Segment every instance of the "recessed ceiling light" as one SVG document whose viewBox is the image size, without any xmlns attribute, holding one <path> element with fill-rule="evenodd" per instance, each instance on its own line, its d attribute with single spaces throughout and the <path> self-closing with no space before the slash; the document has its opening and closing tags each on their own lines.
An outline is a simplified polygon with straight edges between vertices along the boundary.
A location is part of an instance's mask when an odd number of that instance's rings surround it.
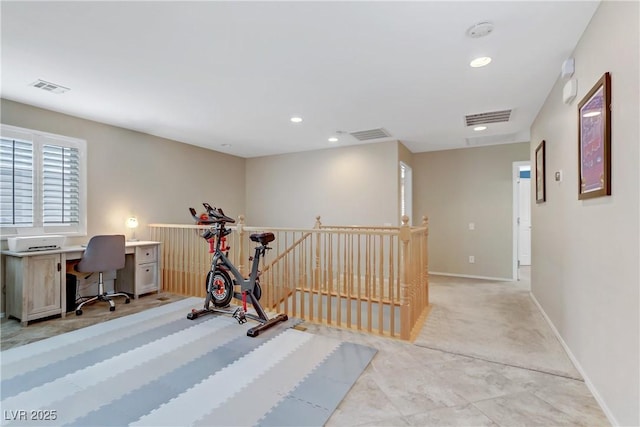
<svg viewBox="0 0 640 427">
<path fill-rule="evenodd" d="M 327 141 L 332 142 L 338 142 L 338 138 L 336 137 L 331 137 L 327 139 L 329 140 Z"/>
<path fill-rule="evenodd" d="M 476 131 L 480 131 L 488 129 L 487 128 L 487 126 L 477 126 L 472 130 Z"/>
<path fill-rule="evenodd" d="M 290 118 L 290 121 L 294 123 L 298 123 L 302 122 L 303 119 L 301 117 L 297 116 L 294 116 Z"/>
<path fill-rule="evenodd" d="M 482 67 L 487 65 L 493 60 L 489 57 L 478 57 L 470 62 L 470 66 L 474 68 Z"/>
<path fill-rule="evenodd" d="M 224 148 L 231 147 L 231 144 L 227 143 L 223 143 L 222 145 L 221 143 L 221 147 L 226 147 Z"/>
</svg>

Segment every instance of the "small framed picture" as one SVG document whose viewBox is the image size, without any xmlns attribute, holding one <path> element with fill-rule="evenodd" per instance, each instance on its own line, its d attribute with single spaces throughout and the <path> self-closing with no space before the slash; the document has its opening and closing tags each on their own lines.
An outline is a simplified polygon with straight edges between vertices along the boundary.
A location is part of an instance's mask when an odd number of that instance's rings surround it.
<svg viewBox="0 0 640 427">
<path fill-rule="evenodd" d="M 538 146 L 535 151 L 535 179 L 536 199 L 536 203 L 541 203 L 546 201 L 546 190 L 545 167 L 545 141 L 543 140 Z"/>
<path fill-rule="evenodd" d="M 582 200 L 602 196 L 611 195 L 611 92 L 610 73 L 605 73 L 585 96 L 578 105 L 579 121 L 578 131 L 579 191 L 578 198 Z"/>
</svg>

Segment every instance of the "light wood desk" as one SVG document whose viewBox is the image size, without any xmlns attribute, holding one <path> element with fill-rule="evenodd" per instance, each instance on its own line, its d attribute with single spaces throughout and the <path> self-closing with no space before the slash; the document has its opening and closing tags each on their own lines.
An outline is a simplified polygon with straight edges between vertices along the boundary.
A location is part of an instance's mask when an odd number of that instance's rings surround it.
<svg viewBox="0 0 640 427">
<path fill-rule="evenodd" d="M 20 320 L 25 327 L 32 320 L 57 315 L 65 316 L 67 311 L 66 302 L 66 263 L 81 259 L 85 246 L 70 246 L 52 250 L 28 252 L 1 251 L 5 258 L 6 310 L 7 317 L 13 317 Z M 126 292 L 136 298 L 142 294 L 161 291 L 160 259 L 161 242 L 152 241 L 138 241 L 134 242 L 126 242 L 126 260 L 125 267 L 117 271 L 115 286 L 118 292 Z"/>
</svg>

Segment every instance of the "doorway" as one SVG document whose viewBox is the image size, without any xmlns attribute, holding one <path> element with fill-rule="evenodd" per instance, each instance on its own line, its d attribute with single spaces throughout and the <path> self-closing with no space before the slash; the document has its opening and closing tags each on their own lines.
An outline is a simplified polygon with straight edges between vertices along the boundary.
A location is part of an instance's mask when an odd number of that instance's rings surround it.
<svg viewBox="0 0 640 427">
<path fill-rule="evenodd" d="M 400 162 L 400 221 L 399 225 L 402 225 L 402 216 L 406 215 L 409 217 L 409 221 L 408 225 L 411 226 L 413 222 L 412 203 L 412 171 L 411 167 L 403 162 Z"/>
<path fill-rule="evenodd" d="M 529 161 L 513 163 L 513 280 L 520 280 L 529 276 L 529 274 L 522 275 L 522 271 L 528 272 L 531 265 L 531 165 Z"/>
</svg>

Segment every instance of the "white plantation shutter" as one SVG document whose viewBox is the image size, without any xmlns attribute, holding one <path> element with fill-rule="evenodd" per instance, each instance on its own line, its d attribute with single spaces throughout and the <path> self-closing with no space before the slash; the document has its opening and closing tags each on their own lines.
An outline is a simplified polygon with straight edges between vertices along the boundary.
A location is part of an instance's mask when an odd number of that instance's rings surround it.
<svg viewBox="0 0 640 427">
<path fill-rule="evenodd" d="M 78 149 L 67 147 L 51 145 L 44 145 L 43 152 L 43 224 L 79 224 L 80 210 L 79 190 L 80 186 L 79 165 L 79 153 Z"/>
<path fill-rule="evenodd" d="M 24 141 L 2 138 L 0 144 L 0 224 L 5 225 L 33 226 L 33 144 L 29 141 Z"/>
<path fill-rule="evenodd" d="M 52 233 L 74 235 L 86 235 L 86 168 L 85 161 L 86 141 L 57 135 L 2 125 L 0 128 L 2 135 L 0 147 L 0 223 L 3 235 Z"/>
</svg>

